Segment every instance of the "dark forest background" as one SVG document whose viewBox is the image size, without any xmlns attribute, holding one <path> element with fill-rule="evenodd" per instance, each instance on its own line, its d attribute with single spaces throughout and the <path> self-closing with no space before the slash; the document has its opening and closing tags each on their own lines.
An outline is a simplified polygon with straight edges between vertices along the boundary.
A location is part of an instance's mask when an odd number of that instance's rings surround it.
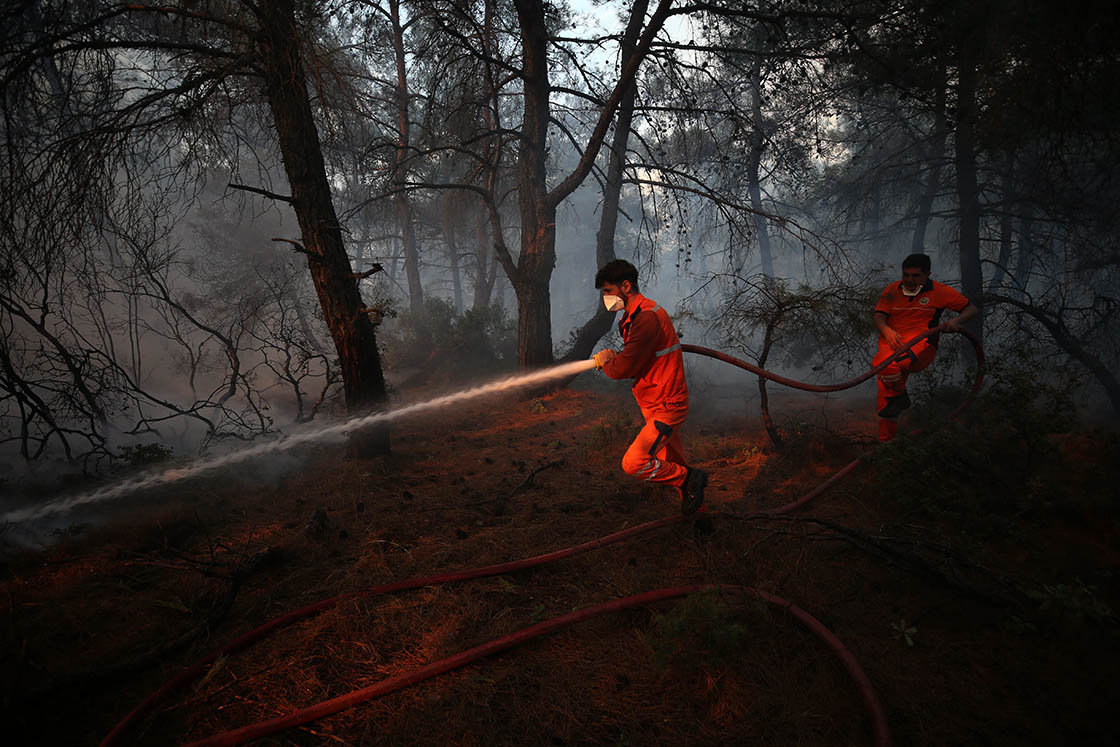
<svg viewBox="0 0 1120 747">
<path fill-rule="evenodd" d="M 827 377 L 865 369 L 872 350 L 871 304 L 908 252 L 928 251 L 938 280 L 954 283 L 984 310 L 971 329 L 984 340 L 995 385 L 1015 407 L 1042 401 L 1063 418 L 1114 419 L 1120 407 L 1117 367 L 1117 197 L 1120 13 L 1112 3 L 835 1 L 566 3 L 427 0 L 125 3 L 121 2 L 5 1 L 0 19 L 0 455 L 11 468 L 66 460 L 89 472 L 252 437 L 325 417 L 384 407 L 396 388 L 427 381 L 455 381 L 589 356 L 611 330 L 591 283 L 596 267 L 617 256 L 637 263 L 647 293 L 674 310 L 685 336 L 778 368 Z M 351 447 L 372 455 L 390 448 L 390 433 L 382 429 Z M 953 377 L 946 361 L 938 386 Z"/>
</svg>

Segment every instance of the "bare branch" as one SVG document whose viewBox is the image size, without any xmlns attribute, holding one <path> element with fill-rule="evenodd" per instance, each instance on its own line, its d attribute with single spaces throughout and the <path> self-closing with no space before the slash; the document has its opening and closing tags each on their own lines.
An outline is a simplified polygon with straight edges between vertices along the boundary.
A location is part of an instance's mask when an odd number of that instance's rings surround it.
<svg viewBox="0 0 1120 747">
<path fill-rule="evenodd" d="M 237 189 L 259 194 L 268 198 L 284 202 L 289 204 L 293 204 L 293 198 L 289 196 L 278 194 L 262 188 L 234 183 L 229 183 L 227 187 L 233 189 Z M 282 240 L 280 239 L 272 239 L 275 240 Z"/>
</svg>

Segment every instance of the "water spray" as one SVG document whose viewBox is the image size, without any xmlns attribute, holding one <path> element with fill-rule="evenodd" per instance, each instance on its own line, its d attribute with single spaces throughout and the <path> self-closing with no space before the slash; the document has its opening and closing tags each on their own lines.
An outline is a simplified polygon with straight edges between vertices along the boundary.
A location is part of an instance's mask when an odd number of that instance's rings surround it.
<svg viewBox="0 0 1120 747">
<path fill-rule="evenodd" d="M 540 384 L 553 380 L 574 376 L 595 367 L 594 361 L 590 359 L 571 362 L 508 378 L 451 394 L 386 411 L 373 413 L 332 425 L 295 434 L 210 459 L 175 468 L 150 473 L 82 494 L 53 501 L 43 505 L 18 509 L 3 515 L 0 522 L 20 522 L 32 520 L 67 511 L 79 506 L 114 499 L 130 493 L 192 478 L 204 472 L 272 453 L 284 451 L 300 445 L 345 435 L 368 426 L 395 421 L 410 416 L 493 394 Z"/>
</svg>

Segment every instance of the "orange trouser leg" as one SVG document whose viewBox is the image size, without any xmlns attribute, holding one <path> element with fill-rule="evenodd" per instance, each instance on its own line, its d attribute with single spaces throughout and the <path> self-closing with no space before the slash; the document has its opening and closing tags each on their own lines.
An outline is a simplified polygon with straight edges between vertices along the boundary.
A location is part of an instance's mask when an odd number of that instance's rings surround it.
<svg viewBox="0 0 1120 747">
<path fill-rule="evenodd" d="M 687 472 L 686 459 L 678 428 L 687 417 L 687 410 L 642 410 L 645 424 L 623 457 L 622 468 L 628 475 L 651 482 L 667 484 L 679 489 L 683 485 Z"/>
<path fill-rule="evenodd" d="M 934 360 L 937 348 L 931 345 L 926 338 L 910 348 L 910 353 L 895 361 L 879 372 L 877 380 L 877 393 L 876 412 L 880 411 L 886 406 L 888 399 L 905 393 L 908 376 L 925 369 Z M 879 429 L 879 437 L 881 441 L 891 440 L 897 431 L 897 419 L 880 418 Z M 880 337 L 878 349 L 872 363 L 876 366 L 895 352 Z"/>
</svg>

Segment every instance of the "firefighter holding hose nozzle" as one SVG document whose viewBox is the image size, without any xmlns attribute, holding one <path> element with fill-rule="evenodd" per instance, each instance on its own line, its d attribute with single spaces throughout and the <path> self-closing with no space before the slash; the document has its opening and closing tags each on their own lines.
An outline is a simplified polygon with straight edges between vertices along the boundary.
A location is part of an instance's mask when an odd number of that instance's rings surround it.
<svg viewBox="0 0 1120 747">
<path fill-rule="evenodd" d="M 952 331 L 978 313 L 979 309 L 957 290 L 931 279 L 931 260 L 926 254 L 911 254 L 902 262 L 902 278 L 900 282 L 890 284 L 883 290 L 874 309 L 873 320 L 879 331 L 878 348 L 873 360 L 874 367 L 905 346 L 908 340 L 940 324 L 941 313 L 947 308 L 960 314 L 944 324 L 946 329 Z M 897 432 L 899 415 L 912 404 L 906 390 L 907 376 L 925 369 L 933 360 L 937 351 L 938 335 L 932 335 L 915 344 L 906 354 L 879 372 L 877 382 L 877 411 L 879 418 L 879 441 L 884 442 L 892 440 Z"/>
<path fill-rule="evenodd" d="M 595 367 L 612 379 L 634 379 L 633 392 L 646 423 L 622 458 L 622 468 L 628 475 L 651 482 L 670 485 L 680 492 L 682 513 L 688 515 L 696 512 L 703 503 L 708 476 L 704 470 L 688 466 L 678 430 L 688 414 L 688 392 L 680 342 L 670 318 L 665 310 L 639 293 L 637 269 L 626 260 L 612 260 L 599 269 L 595 279 L 595 287 L 602 290 L 602 299 L 609 312 L 624 311 L 618 326 L 624 345 L 621 353 L 607 348 L 593 355 Z"/>
</svg>

